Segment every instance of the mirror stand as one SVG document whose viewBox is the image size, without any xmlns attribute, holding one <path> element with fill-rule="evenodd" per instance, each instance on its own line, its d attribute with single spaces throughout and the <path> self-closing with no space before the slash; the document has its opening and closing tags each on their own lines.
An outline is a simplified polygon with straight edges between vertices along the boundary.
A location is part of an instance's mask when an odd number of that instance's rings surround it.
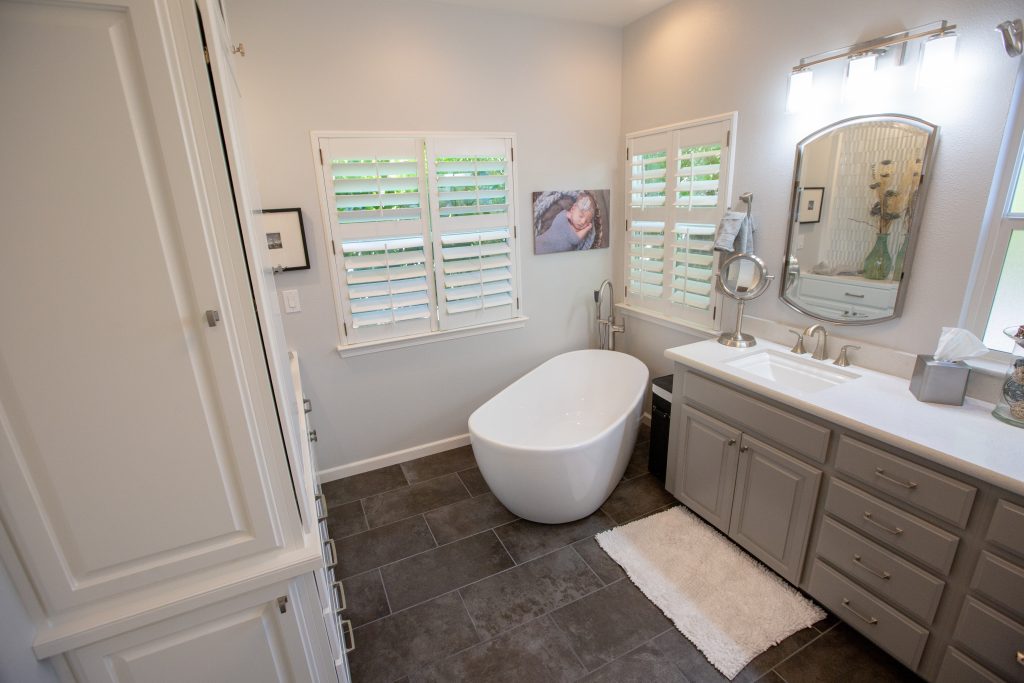
<svg viewBox="0 0 1024 683">
<path fill-rule="evenodd" d="M 745 305 L 745 300 L 741 298 L 738 302 L 738 306 L 735 329 L 734 332 L 722 332 L 717 339 L 718 343 L 731 347 L 738 348 L 746 348 L 755 346 L 757 342 L 754 337 L 741 331 Z"/>
<path fill-rule="evenodd" d="M 723 332 L 717 339 L 718 343 L 735 348 L 748 348 L 756 345 L 756 339 L 751 335 L 743 333 L 741 329 L 746 301 L 756 298 L 765 291 L 775 276 L 768 274 L 764 262 L 754 254 L 739 252 L 731 255 L 720 264 L 717 286 L 719 290 L 738 302 L 737 318 L 734 332 Z"/>
</svg>

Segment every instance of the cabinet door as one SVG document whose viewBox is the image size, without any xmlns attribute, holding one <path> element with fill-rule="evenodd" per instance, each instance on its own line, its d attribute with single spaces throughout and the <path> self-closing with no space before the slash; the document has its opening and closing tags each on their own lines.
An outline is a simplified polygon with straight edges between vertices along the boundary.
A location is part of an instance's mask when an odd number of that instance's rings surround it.
<svg viewBox="0 0 1024 683">
<path fill-rule="evenodd" d="M 175 28 L 184 25 L 198 36 L 195 16 L 181 16 L 190 3 L 114 0 L 107 2 L 0 3 L 0 85 L 8 124 L 0 128 L 0 204 L 6 213 L 0 272 L 0 515 L 50 615 L 278 547 L 297 514 L 286 506 L 284 452 L 237 227 L 219 220 L 210 205 L 221 201 L 206 164 L 211 150 L 221 151 L 189 118 L 197 88 L 210 87 L 180 68 L 182 60 L 203 61 L 201 49 L 187 52 Z M 285 503 L 275 509 L 272 493 Z"/>
<path fill-rule="evenodd" d="M 821 471 L 744 434 L 739 455 L 739 463 L 729 536 L 786 579 L 795 584 L 799 581 L 821 478 Z"/>
<path fill-rule="evenodd" d="M 728 534 L 737 464 L 738 444 L 740 431 L 684 405 L 676 419 L 682 420 L 674 481 L 669 482 L 668 490 L 688 507 L 722 531 Z"/>
<path fill-rule="evenodd" d="M 337 681 L 337 675 L 331 667 L 326 635 L 311 576 L 301 576 L 290 582 L 252 592 L 72 651 L 69 660 L 77 676 L 85 683 L 179 683 L 183 682 L 254 683 L 304 683 Z"/>
</svg>

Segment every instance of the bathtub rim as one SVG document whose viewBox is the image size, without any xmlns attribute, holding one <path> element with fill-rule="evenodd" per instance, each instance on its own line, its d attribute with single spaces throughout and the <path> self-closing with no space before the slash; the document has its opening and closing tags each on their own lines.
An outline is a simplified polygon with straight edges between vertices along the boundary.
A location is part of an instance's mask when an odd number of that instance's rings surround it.
<svg viewBox="0 0 1024 683">
<path fill-rule="evenodd" d="M 644 363 L 632 355 L 621 352 L 601 349 L 578 349 L 559 354 L 548 359 L 504 388 L 486 401 L 471 414 L 468 421 L 468 429 L 471 441 L 478 438 L 496 446 L 514 449 L 523 454 L 549 454 L 589 446 L 599 441 L 621 424 L 642 404 L 650 379 L 650 371 Z M 632 359 L 644 369 L 645 378 L 636 394 L 628 405 L 628 409 L 618 418 L 610 422 L 605 428 L 583 441 L 552 446 L 531 446 L 501 441 L 481 435 L 473 426 L 474 418 L 480 410 L 501 394 L 540 370 L 547 364 L 561 356 L 576 354 L 582 352 L 596 352 L 619 355 Z"/>
</svg>

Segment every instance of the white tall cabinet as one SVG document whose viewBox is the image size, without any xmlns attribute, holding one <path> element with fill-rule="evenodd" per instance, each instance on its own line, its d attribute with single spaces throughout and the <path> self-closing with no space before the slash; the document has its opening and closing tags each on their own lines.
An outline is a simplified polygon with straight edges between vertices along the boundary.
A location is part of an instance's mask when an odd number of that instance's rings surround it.
<svg viewBox="0 0 1024 683">
<path fill-rule="evenodd" d="M 310 450 L 276 312 L 276 293 L 262 257 L 265 246 L 251 222 L 255 203 L 236 126 L 237 105 L 221 8 L 214 0 L 133 0 L 35 2 L 0 0 L 0 208 L 0 515 L 0 554 L 38 628 L 35 655 L 54 660 L 63 679 L 85 681 L 338 681 L 344 662 L 324 620 L 334 616 L 325 582 Z"/>
</svg>

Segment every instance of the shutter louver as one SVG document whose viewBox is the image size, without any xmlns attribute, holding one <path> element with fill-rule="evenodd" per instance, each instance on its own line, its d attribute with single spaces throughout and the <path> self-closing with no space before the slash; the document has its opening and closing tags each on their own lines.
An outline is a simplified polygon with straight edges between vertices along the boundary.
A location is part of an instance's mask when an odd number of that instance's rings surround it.
<svg viewBox="0 0 1024 683">
<path fill-rule="evenodd" d="M 710 306 L 714 274 L 714 256 L 713 247 L 716 225 L 677 223 L 673 231 L 671 292 L 670 300 L 675 303 L 702 310 L 708 310 Z"/>
<path fill-rule="evenodd" d="M 514 224 L 514 203 L 511 179 L 511 142 L 504 138 L 432 138 L 427 141 L 427 161 L 432 198 L 431 209 L 435 258 L 439 261 L 437 288 L 440 303 L 438 313 L 440 329 L 450 329 L 514 318 L 518 310 L 515 276 L 515 251 L 512 230 Z"/>
<path fill-rule="evenodd" d="M 354 343 L 426 333 L 434 330 L 432 262 L 427 246 L 429 238 L 422 157 L 423 139 L 362 138 L 333 138 L 322 141 L 324 185 L 333 219 L 331 229 L 336 249 L 342 310 L 346 325 L 346 343 Z"/>
<path fill-rule="evenodd" d="M 724 213 L 730 186 L 729 170 L 731 149 L 725 143 L 733 124 L 731 115 L 627 137 L 629 163 L 626 254 L 626 301 L 639 307 L 707 326 L 714 325 L 713 312 L 718 295 L 715 290 L 716 260 L 713 244 L 718 224 Z"/>
</svg>

